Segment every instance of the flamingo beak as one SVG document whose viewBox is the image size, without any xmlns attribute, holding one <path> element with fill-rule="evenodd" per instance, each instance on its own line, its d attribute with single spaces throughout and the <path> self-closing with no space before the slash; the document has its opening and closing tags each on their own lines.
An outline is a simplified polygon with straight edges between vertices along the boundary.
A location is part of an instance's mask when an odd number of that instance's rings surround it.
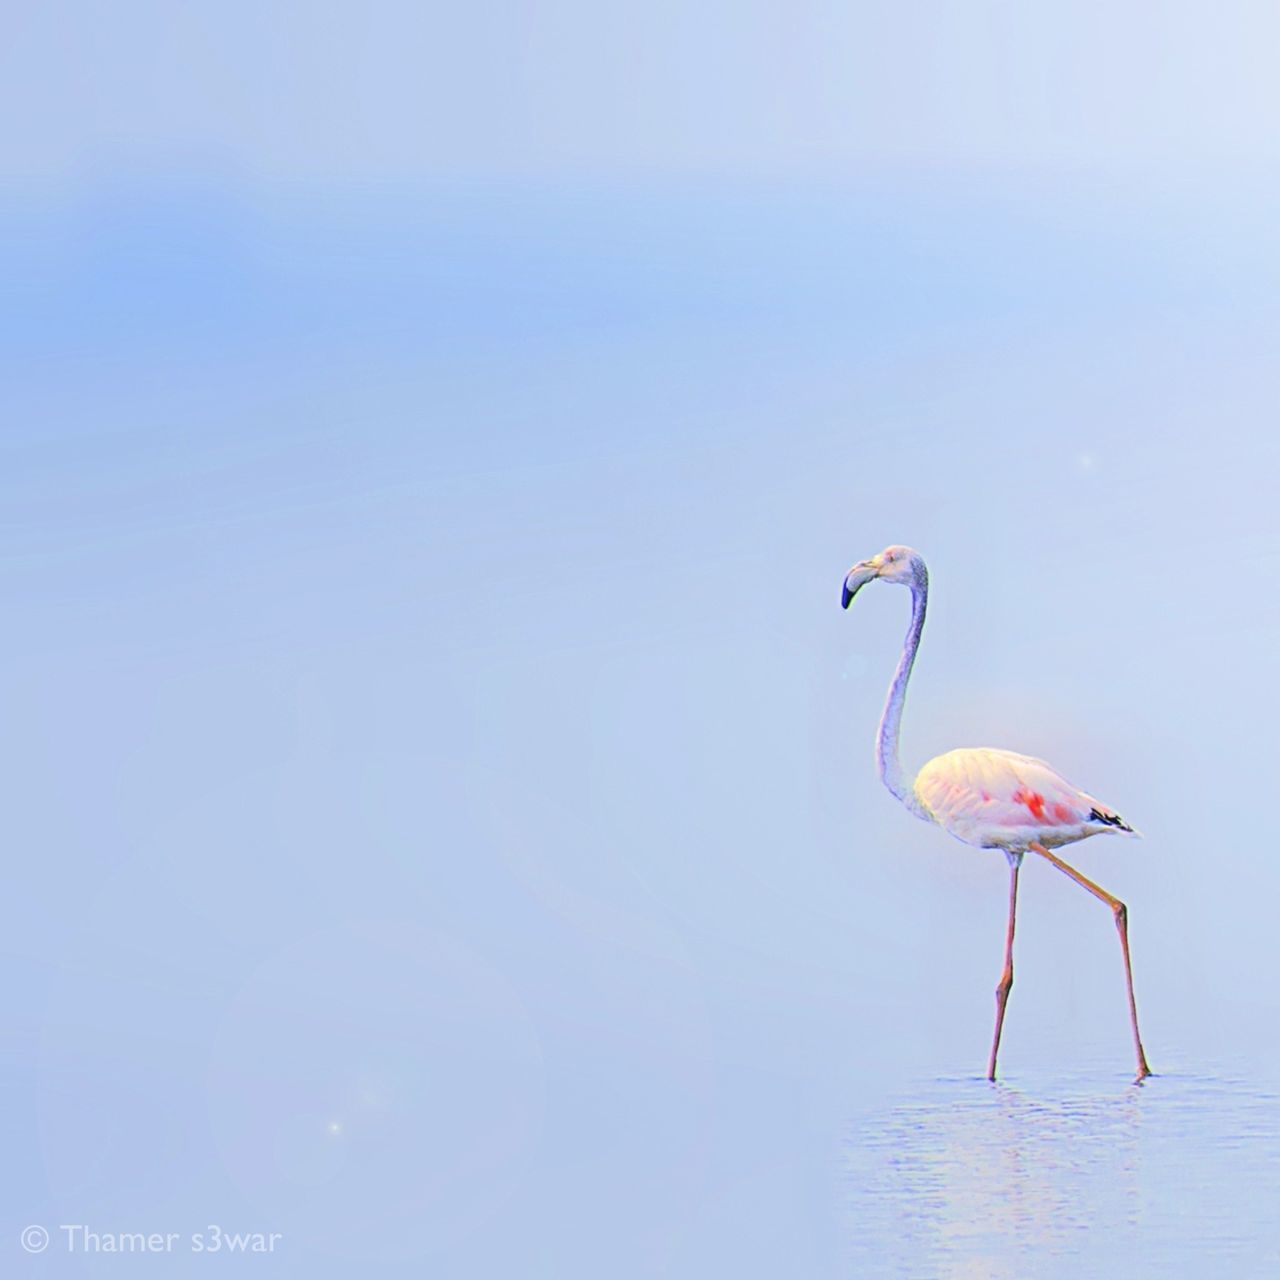
<svg viewBox="0 0 1280 1280">
<path fill-rule="evenodd" d="M 843 587 L 842 598 L 842 608 L 847 609 L 852 599 L 863 586 L 877 576 L 877 569 L 871 562 L 863 561 L 855 565 L 846 576 Z"/>
</svg>

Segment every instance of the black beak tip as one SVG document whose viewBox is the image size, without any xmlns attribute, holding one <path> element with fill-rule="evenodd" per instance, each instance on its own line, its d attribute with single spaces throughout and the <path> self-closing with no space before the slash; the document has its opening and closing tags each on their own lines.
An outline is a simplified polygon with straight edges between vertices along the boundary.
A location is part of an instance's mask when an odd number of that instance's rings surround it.
<svg viewBox="0 0 1280 1280">
<path fill-rule="evenodd" d="M 846 583 L 842 590 L 842 608 L 847 610 L 850 602 L 853 597 L 853 593 L 850 592 Z"/>
</svg>

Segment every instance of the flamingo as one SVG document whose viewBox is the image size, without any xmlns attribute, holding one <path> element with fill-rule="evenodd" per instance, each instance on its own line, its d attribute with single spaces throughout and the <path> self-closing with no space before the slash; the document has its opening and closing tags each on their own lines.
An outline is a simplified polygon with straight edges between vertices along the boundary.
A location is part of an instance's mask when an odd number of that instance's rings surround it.
<svg viewBox="0 0 1280 1280">
<path fill-rule="evenodd" d="M 899 757 L 900 724 L 906 692 L 924 626 L 928 592 L 928 571 L 920 553 L 904 545 L 894 545 L 854 566 L 845 577 L 841 605 L 846 609 L 861 587 L 874 580 L 907 586 L 912 595 L 912 616 L 897 669 L 890 685 L 877 737 L 877 763 L 883 784 L 912 814 L 971 846 L 1004 850 L 1010 869 L 1008 913 L 1003 970 L 996 989 L 996 1017 L 986 1079 L 994 1081 L 1006 1006 L 1013 983 L 1013 948 L 1019 871 L 1026 851 L 1041 856 L 1110 908 L 1119 934 L 1139 1083 L 1151 1074 L 1139 1032 L 1128 937 L 1126 905 L 1056 855 L 1055 848 L 1101 834 L 1135 837 L 1140 834 L 1114 810 L 1072 784 L 1042 760 L 1000 748 L 958 748 L 927 761 L 913 781 L 904 776 Z"/>
</svg>

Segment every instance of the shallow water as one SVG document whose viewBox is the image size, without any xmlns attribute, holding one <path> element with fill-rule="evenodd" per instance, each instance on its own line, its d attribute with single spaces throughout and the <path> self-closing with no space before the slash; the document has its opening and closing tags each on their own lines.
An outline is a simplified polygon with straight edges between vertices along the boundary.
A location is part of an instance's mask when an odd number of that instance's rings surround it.
<svg viewBox="0 0 1280 1280">
<path fill-rule="evenodd" d="M 990 1084 L 980 1078 L 942 1077 L 918 1082 L 888 1107 L 850 1123 L 843 1151 L 843 1200 L 853 1274 L 963 1278 L 1090 1276 L 1259 1276 L 1280 1274 L 1280 1227 L 1275 1204 L 1280 1185 L 1280 1109 L 1276 1092 L 1226 1068 L 1166 1071 L 1139 1085 L 1099 1070 Z"/>
</svg>

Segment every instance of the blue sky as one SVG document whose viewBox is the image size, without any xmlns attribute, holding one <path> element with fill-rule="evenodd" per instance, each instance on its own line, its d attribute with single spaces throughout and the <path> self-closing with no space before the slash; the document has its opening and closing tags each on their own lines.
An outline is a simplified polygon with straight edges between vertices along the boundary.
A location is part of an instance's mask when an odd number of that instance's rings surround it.
<svg viewBox="0 0 1280 1280">
<path fill-rule="evenodd" d="M 860 175 L 868 166 L 1007 164 L 1036 168 L 1163 169 L 1174 173 L 1230 161 L 1250 168 L 1276 156 L 1275 88 L 1268 55 L 1280 19 L 1253 4 L 1229 3 L 1208 16 L 1195 5 L 1041 6 L 1027 12 L 1005 4 L 706 5 L 479 4 L 456 9 L 389 2 L 355 8 L 344 3 L 218 6 L 55 4 L 20 16 L 5 54 L 5 106 L 30 124 L 5 138 L 5 168 L 18 176 L 56 180 L 192 161 L 265 181 L 366 182 L 413 176 L 748 175 L 807 181 Z"/>
</svg>

